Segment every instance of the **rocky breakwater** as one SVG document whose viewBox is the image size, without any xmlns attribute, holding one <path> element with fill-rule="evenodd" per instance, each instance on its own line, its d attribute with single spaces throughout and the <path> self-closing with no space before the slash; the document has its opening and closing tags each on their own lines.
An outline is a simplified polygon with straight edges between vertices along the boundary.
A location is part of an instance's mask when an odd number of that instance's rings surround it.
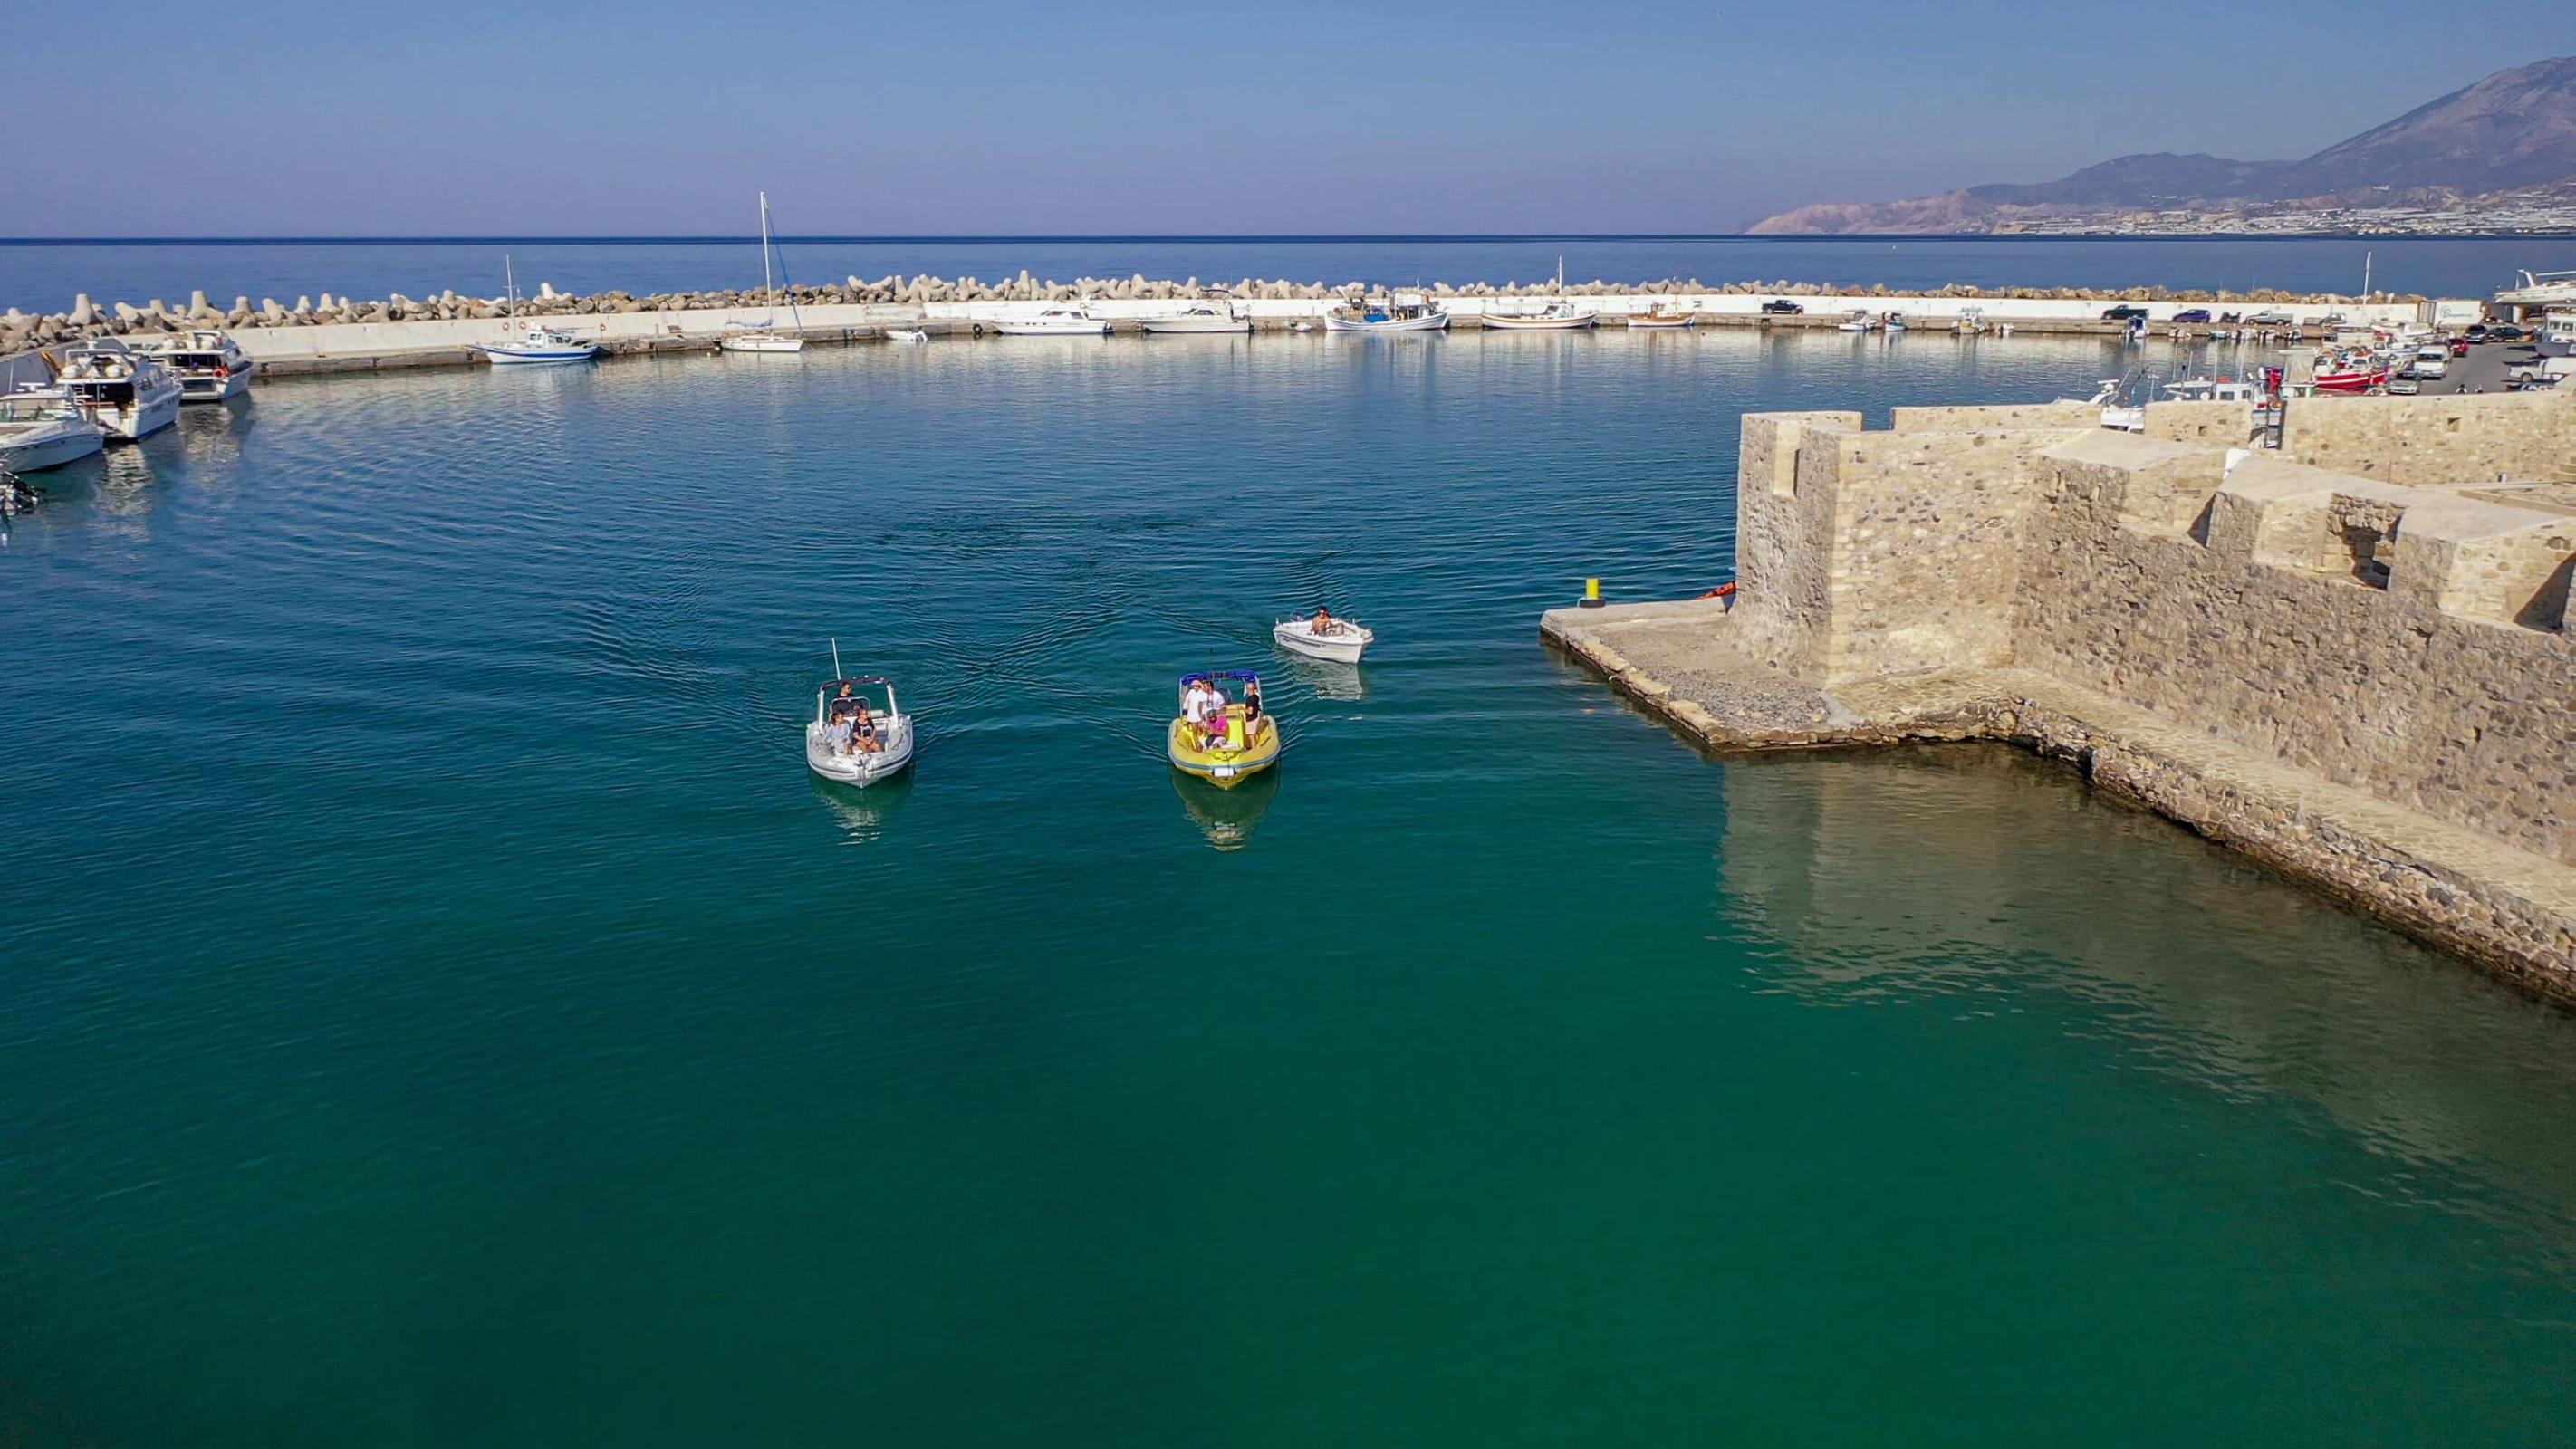
<svg viewBox="0 0 2576 1449">
<path fill-rule="evenodd" d="M 198 290 L 180 307 L 157 297 L 141 305 L 120 301 L 100 305 L 84 293 L 63 313 L 30 314 L 14 307 L 0 314 L 0 355 L 100 335 L 163 335 L 206 326 L 237 330 L 412 322 L 489 320 L 513 314 L 504 299 L 463 295 L 449 289 L 418 299 L 399 293 L 375 300 L 302 294 L 290 306 L 273 297 L 236 296 L 223 307 Z M 890 275 L 871 282 L 851 275 L 841 284 L 781 288 L 775 300 L 810 307 L 858 304 L 927 307 L 937 304 L 1180 301 L 1223 292 L 1244 301 L 1325 302 L 1373 291 L 1372 283 L 1241 278 L 1231 281 L 1077 277 L 1069 281 L 1036 278 L 1026 271 L 1001 280 Z M 1595 280 L 1567 285 L 1568 294 L 1591 297 L 1780 297 L 1794 299 L 1936 298 L 1963 301 L 2053 301 L 2071 304 L 2152 303 L 2333 305 L 2348 298 L 2264 289 L 2215 292 L 2158 288 L 2100 289 L 1986 288 L 1958 285 L 1915 291 L 1791 281 L 1705 283 L 1694 277 L 1626 283 Z M 752 289 L 638 293 L 616 290 L 576 296 L 541 283 L 535 296 L 520 299 L 516 314 L 558 318 L 641 313 L 716 312 L 771 304 L 768 295 Z M 1554 282 L 1435 283 L 1420 289 L 1438 300 L 1555 296 Z"/>
</svg>

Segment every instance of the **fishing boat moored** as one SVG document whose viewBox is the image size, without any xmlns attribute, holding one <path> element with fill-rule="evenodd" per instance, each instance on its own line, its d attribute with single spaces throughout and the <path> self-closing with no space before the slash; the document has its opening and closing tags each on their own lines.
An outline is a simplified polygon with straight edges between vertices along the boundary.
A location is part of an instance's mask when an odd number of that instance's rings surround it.
<svg viewBox="0 0 2576 1449">
<path fill-rule="evenodd" d="M 1696 304 L 1681 310 L 1670 310 L 1665 302 L 1656 302 L 1648 312 L 1627 314 L 1625 325 L 1632 330 L 1673 329 L 1691 328 L 1695 325 L 1698 313 Z"/>
<path fill-rule="evenodd" d="M 1391 295 L 1356 299 L 1325 313 L 1324 330 L 1329 333 L 1354 333 L 1369 334 L 1444 331 L 1449 325 L 1450 315 L 1419 292 L 1397 292 Z"/>
<path fill-rule="evenodd" d="M 1253 671 L 1207 671 L 1184 676 L 1179 685 L 1180 711 L 1170 722 L 1167 732 L 1167 757 L 1174 768 L 1227 789 L 1276 764 L 1282 747 L 1277 719 L 1264 708 L 1256 716 L 1243 698 L 1227 702 L 1222 692 L 1225 681 L 1241 682 L 1246 696 L 1257 695 L 1260 680 Z"/>
<path fill-rule="evenodd" d="M 481 352 L 492 365 L 539 365 L 592 361 L 602 349 L 594 343 L 578 339 L 566 330 L 518 318 L 520 298 L 516 290 L 512 260 L 505 254 L 505 296 L 509 325 L 502 342 L 490 344 L 469 344 L 469 350 Z"/>
</svg>

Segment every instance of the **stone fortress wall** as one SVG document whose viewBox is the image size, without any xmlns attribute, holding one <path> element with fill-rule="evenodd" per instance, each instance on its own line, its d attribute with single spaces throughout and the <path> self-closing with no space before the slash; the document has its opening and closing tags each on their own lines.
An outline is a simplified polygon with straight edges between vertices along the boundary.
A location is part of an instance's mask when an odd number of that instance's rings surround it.
<svg viewBox="0 0 2576 1449">
<path fill-rule="evenodd" d="M 2291 401 L 2279 451 L 2249 450 L 2241 404 L 2151 404 L 2144 435 L 2107 430 L 2082 406 L 1896 409 L 1889 429 L 1865 430 L 1850 412 L 1747 415 L 1740 457 L 1738 591 L 1731 613 L 1694 605 L 1551 613 L 1547 630 L 1712 745 L 1757 747 L 1986 736 L 2018 739 L 2082 759 L 2122 759 L 2150 803 L 2551 994 L 2576 1001 L 2576 649 L 2566 629 L 2576 526 L 2576 394 Z"/>
</svg>

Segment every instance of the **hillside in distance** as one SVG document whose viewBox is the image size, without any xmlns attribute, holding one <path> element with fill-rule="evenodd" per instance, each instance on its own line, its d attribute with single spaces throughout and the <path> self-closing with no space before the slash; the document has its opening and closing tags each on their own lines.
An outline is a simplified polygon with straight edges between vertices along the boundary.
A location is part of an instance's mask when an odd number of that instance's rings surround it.
<svg viewBox="0 0 2576 1449">
<path fill-rule="evenodd" d="M 1771 217 L 1750 228 L 1757 235 L 2112 229 L 2187 212 L 2211 219 L 2344 215 L 2361 209 L 2455 215 L 2465 222 L 2513 203 L 2576 199 L 2576 57 L 2561 57 L 2503 71 L 2298 161 L 2240 161 L 2198 154 L 2153 153 L 2116 158 L 2045 183 L 1984 185 L 1928 197 L 1886 202 L 1816 204 Z"/>
</svg>

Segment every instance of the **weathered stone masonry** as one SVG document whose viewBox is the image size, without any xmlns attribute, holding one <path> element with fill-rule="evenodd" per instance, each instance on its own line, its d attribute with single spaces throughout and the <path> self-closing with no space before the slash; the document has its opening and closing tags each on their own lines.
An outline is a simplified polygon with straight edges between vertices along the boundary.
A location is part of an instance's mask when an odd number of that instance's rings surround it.
<svg viewBox="0 0 2576 1449">
<path fill-rule="evenodd" d="M 1898 409 L 1889 430 L 1863 430 L 1855 413 L 1752 414 L 1743 420 L 1738 504 L 1739 606 L 1669 605 L 1551 613 L 1546 630 L 1689 733 L 1717 747 L 1779 747 L 1970 737 L 2008 738 L 2087 763 L 2097 779 L 2543 993 L 2576 1003 L 2576 651 L 2566 627 L 2576 557 L 2576 394 L 2491 397 L 2293 401 L 2279 452 L 2244 452 L 2245 412 L 2234 404 L 2155 405 L 2144 436 L 2103 430 L 2081 406 Z"/>
</svg>

